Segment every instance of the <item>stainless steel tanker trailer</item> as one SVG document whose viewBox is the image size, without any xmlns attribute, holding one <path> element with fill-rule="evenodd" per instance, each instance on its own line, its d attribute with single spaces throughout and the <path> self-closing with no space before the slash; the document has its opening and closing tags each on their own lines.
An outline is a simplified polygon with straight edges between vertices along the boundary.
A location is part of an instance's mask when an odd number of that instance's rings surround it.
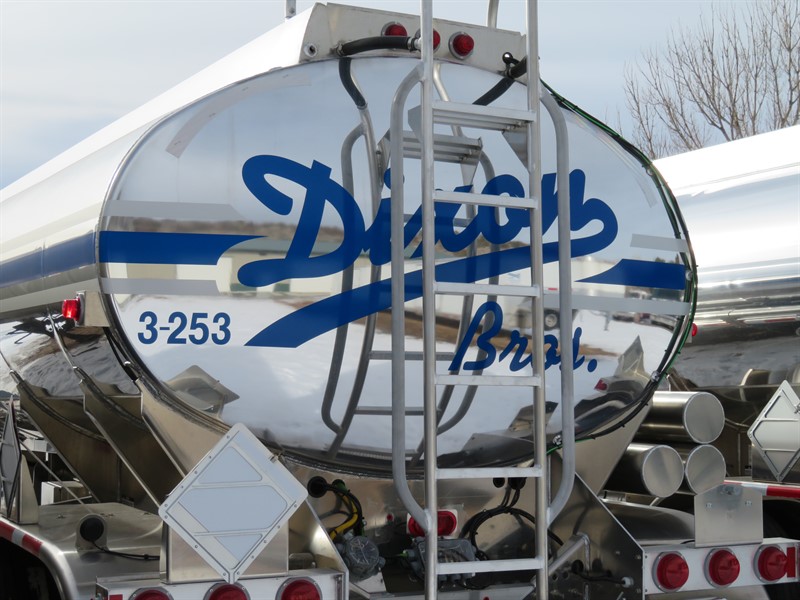
<svg viewBox="0 0 800 600">
<path fill-rule="evenodd" d="M 686 229 L 674 198 L 651 163 L 619 136 L 539 82 L 535 3 L 529 3 L 527 35 L 495 28 L 497 3 L 490 2 L 488 27 L 432 19 L 430 3 L 422 3 L 422 17 L 333 5 L 315 5 L 4 189 L 0 206 L 0 385 L 4 410 L 1 452 L 0 599 L 205 600 L 313 600 L 321 598 L 739 598 L 796 597 L 799 541 L 785 519 L 764 536 L 762 493 L 725 477 L 726 456 L 712 445 L 727 424 L 721 403 L 704 387 L 665 379 L 693 329 L 697 271 Z M 545 311 L 559 311 L 559 329 L 545 323 Z"/>
</svg>

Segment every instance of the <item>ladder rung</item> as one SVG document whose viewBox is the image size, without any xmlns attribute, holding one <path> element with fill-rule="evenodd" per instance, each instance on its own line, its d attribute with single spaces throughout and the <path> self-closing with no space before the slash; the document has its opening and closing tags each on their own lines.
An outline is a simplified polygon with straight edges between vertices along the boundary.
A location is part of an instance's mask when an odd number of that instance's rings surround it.
<svg viewBox="0 0 800 600">
<path fill-rule="evenodd" d="M 434 160 L 440 162 L 460 163 L 477 164 L 482 148 L 481 140 L 473 138 L 434 133 Z M 413 131 L 403 131 L 403 155 L 410 158 L 421 158 L 421 144 L 416 135 Z"/>
<path fill-rule="evenodd" d="M 362 406 L 355 409 L 355 414 L 362 415 L 374 415 L 381 416 L 383 415 L 392 416 L 392 408 L 383 406 Z M 421 407 L 414 407 L 410 408 L 406 408 L 404 413 L 408 416 L 420 416 L 424 415 L 424 409 Z"/>
<path fill-rule="evenodd" d="M 433 191 L 433 200 L 439 202 L 444 202 L 479 205 L 492 206 L 500 208 L 515 208 L 529 210 L 538 208 L 538 202 L 531 198 L 518 198 L 514 197 L 460 192 L 437 191 Z"/>
<path fill-rule="evenodd" d="M 438 294 L 457 295 L 470 295 L 479 294 L 505 296 L 530 297 L 539 297 L 539 286 L 506 285 L 465 283 L 460 283 L 435 281 L 434 291 Z"/>
<path fill-rule="evenodd" d="M 433 102 L 433 116 L 435 122 L 445 124 L 462 126 L 462 127 L 501 131 L 517 127 L 535 120 L 535 114 L 531 111 L 470 104 L 437 100 Z"/>
<path fill-rule="evenodd" d="M 456 562 L 438 563 L 437 570 L 439 575 L 493 572 L 524 571 L 533 571 L 543 569 L 544 563 L 540 558 L 531 558 L 529 559 L 519 559 L 474 561 Z"/>
<path fill-rule="evenodd" d="M 392 351 L 374 350 L 369 353 L 370 360 L 392 360 Z M 416 351 L 407 351 L 404 355 L 405 360 L 412 361 L 420 361 L 424 358 L 422 352 Z M 452 361 L 454 357 L 454 353 L 450 352 L 436 352 L 436 361 Z"/>
<path fill-rule="evenodd" d="M 492 467 L 482 468 L 441 468 L 437 469 L 437 479 L 441 480 L 448 479 L 482 479 L 505 478 L 532 478 L 541 477 L 544 473 L 542 467 L 537 465 L 532 467 L 502 467 L 496 468 Z"/>
<path fill-rule="evenodd" d="M 436 385 L 453 385 L 476 386 L 518 386 L 537 387 L 541 385 L 541 378 L 538 376 L 501 376 L 479 375 L 466 375 L 436 374 Z"/>
</svg>

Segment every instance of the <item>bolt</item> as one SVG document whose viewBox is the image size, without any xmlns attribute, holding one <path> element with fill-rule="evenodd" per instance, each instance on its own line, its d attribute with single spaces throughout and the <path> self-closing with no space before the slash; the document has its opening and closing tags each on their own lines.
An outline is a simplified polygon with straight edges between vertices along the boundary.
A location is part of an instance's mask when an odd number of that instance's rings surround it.
<svg viewBox="0 0 800 600">
<path fill-rule="evenodd" d="M 709 509 L 710 509 L 714 506 L 713 505 L 711 502 L 707 502 L 706 504 L 706 508 Z"/>
</svg>

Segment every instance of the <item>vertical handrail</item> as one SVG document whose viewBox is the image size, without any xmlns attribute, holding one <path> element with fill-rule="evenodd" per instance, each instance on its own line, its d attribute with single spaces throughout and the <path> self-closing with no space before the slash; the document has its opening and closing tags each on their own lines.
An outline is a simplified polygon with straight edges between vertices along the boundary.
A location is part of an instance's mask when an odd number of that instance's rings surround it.
<svg viewBox="0 0 800 600">
<path fill-rule="evenodd" d="M 426 598 L 430 600 L 436 598 L 438 586 L 438 533 L 435 525 L 438 501 L 437 496 L 437 419 L 436 372 L 435 307 L 434 287 L 435 283 L 435 219 L 433 199 L 434 158 L 433 117 L 433 9 L 431 0 L 421 0 L 421 46 L 422 68 L 421 95 L 421 183 L 422 232 L 423 350 L 423 389 L 425 453 L 424 470 L 426 511 L 429 516 L 429 526 L 426 530 L 425 585 Z"/>
<path fill-rule="evenodd" d="M 497 28 L 497 23 L 499 0 L 489 0 L 488 6 L 487 21 L 487 27 L 492 28 Z"/>
<path fill-rule="evenodd" d="M 405 319 L 404 311 L 405 297 L 404 216 L 403 156 L 403 142 L 404 106 L 411 89 L 418 84 L 422 76 L 422 68 L 419 64 L 401 82 L 393 99 L 390 120 L 390 149 L 391 181 L 396 183 L 391 186 L 390 235 L 391 259 L 391 295 L 392 299 L 391 322 L 391 348 L 392 352 L 391 367 L 392 401 L 392 471 L 395 489 L 399 498 L 412 517 L 427 531 L 431 529 L 432 522 L 413 496 L 409 488 L 406 476 L 405 413 Z"/>
<path fill-rule="evenodd" d="M 574 384 L 573 380 L 574 352 L 572 344 L 573 317 L 572 312 L 571 238 L 569 201 L 570 197 L 569 176 L 569 150 L 566 120 L 556 101 L 547 91 L 543 89 L 541 99 L 554 123 L 557 149 L 558 256 L 559 272 L 560 346 L 562 437 L 562 475 L 558 490 L 550 503 L 548 524 L 552 522 L 565 506 L 572 490 L 576 471 L 574 407 Z"/>
<path fill-rule="evenodd" d="M 527 51 L 526 71 L 527 75 L 527 109 L 535 114 L 535 119 L 527 124 L 527 150 L 528 190 L 538 209 L 530 211 L 531 243 L 531 283 L 543 291 L 543 279 L 542 268 L 543 262 L 541 206 L 542 195 L 541 188 L 540 86 L 538 42 L 538 13 L 536 0 L 528 0 L 526 5 Z M 540 385 L 533 389 L 533 436 L 535 461 L 542 469 L 544 475 L 535 480 L 535 555 L 543 561 L 547 560 L 548 500 L 549 471 L 547 466 L 545 430 L 546 415 L 545 392 L 545 374 L 543 344 L 544 318 L 543 297 L 541 293 L 531 299 L 532 331 L 532 361 L 533 373 L 541 378 Z M 536 595 L 539 600 L 547 600 L 549 580 L 547 569 L 539 569 L 536 574 Z"/>
</svg>

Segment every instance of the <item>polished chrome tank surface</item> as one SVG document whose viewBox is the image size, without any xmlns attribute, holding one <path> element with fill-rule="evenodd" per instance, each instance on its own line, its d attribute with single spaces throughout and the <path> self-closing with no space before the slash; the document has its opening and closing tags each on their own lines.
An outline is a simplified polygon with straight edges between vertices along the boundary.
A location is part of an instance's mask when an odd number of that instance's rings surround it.
<svg viewBox="0 0 800 600">
<path fill-rule="evenodd" d="M 12 389 L 8 367 L 53 395 L 79 396 L 78 387 L 64 360 L 57 354 L 45 309 L 49 307 L 71 353 L 94 378 L 130 390 L 129 375 L 138 374 L 173 406 L 214 416 L 229 425 L 242 422 L 266 442 L 303 463 L 388 474 L 391 434 L 388 351 L 390 347 L 389 189 L 397 184 L 385 168 L 378 198 L 372 198 L 362 141 L 352 146 L 352 187 L 343 143 L 359 124 L 359 115 L 341 82 L 338 60 L 318 60 L 243 78 L 190 102 L 181 102 L 161 119 L 149 113 L 118 140 L 30 185 L 15 185 L 2 201 L 3 217 L 23 224 L 19 210 L 46 211 L 62 196 L 55 181 L 75 173 L 93 184 L 80 217 L 71 214 L 40 228 L 26 221 L 3 248 L 2 317 L 3 389 Z M 557 328 L 545 333 L 549 435 L 560 432 L 559 345 L 566 343 L 574 348 L 577 431 L 596 432 L 649 394 L 680 346 L 693 300 L 693 265 L 686 234 L 671 197 L 636 156 L 588 118 L 564 105 L 570 139 L 574 327 L 572 340 L 559 340 Z M 518 297 L 476 297 L 471 306 L 453 295 L 437 304 L 439 372 L 528 375 L 530 312 Z M 437 279 L 460 283 L 492 279 L 500 284 L 528 285 L 530 257 L 524 211 L 481 207 L 476 214 L 459 204 L 437 204 Z M 480 388 L 473 398 L 469 389 L 458 385 L 443 413 L 439 448 L 442 467 L 519 462 L 530 455 L 530 395 L 519 388 Z M 443 189 L 525 197 L 526 175 L 511 132 L 465 132 L 478 136 L 483 157 L 475 173 L 466 173 L 459 164 L 437 164 L 437 182 Z M 420 350 L 420 204 L 417 187 L 419 160 L 406 158 L 406 306 L 406 349 Z M 352 60 L 352 73 L 368 102 L 377 138 L 387 131 L 393 92 L 417 59 L 370 57 Z M 555 141 L 550 121 L 543 123 L 543 192 L 545 305 L 557 312 Z M 99 289 L 111 327 L 89 339 L 59 316 L 54 302 L 84 289 Z M 500 80 L 496 73 L 464 64 L 442 62 L 439 75 L 452 100 L 471 103 Z M 421 363 L 407 360 L 406 404 L 411 411 L 421 405 Z M 497 104 L 515 109 L 525 106 L 525 86 L 515 83 Z M 411 416 L 406 431 L 408 449 L 420 446 L 423 419 Z M 360 377 L 359 355 L 367 356 L 366 376 Z M 127 375 L 118 364 L 127 358 L 132 362 Z M 93 167 L 106 179 L 91 181 Z"/>
</svg>

